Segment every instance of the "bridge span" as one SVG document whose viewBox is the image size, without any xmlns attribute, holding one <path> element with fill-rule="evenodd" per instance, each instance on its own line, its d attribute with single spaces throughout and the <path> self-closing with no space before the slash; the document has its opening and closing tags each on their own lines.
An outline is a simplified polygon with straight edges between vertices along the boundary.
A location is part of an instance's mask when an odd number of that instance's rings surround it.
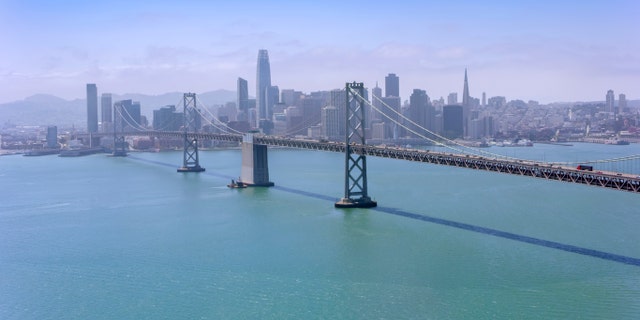
<svg viewBox="0 0 640 320">
<path fill-rule="evenodd" d="M 587 171 L 545 162 L 492 158 L 473 155 L 393 147 L 379 146 L 351 143 L 350 148 L 352 152 L 361 155 L 420 162 L 516 175 L 551 180 L 567 182 L 631 192 L 640 193 L 640 178 L 635 175 L 606 171 Z M 343 142 L 322 141 L 261 135 L 254 135 L 253 144 L 344 153 L 347 145 Z M 237 134 L 209 133 L 186 133 L 189 138 L 201 140 L 213 140 L 242 143 L 244 136 Z M 125 135 L 132 136 L 164 137 L 179 138 L 184 137 L 184 132 L 174 131 L 140 131 L 124 133 Z M 94 136 L 106 135 L 108 134 L 94 134 Z"/>
</svg>

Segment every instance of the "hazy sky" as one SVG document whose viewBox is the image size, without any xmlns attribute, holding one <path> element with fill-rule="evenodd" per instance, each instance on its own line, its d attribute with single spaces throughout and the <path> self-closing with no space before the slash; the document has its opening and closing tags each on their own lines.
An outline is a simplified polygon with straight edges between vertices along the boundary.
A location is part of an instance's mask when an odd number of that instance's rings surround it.
<svg viewBox="0 0 640 320">
<path fill-rule="evenodd" d="M 568 1 L 557 0 L 513 1 L 386 1 L 334 0 L 206 1 L 110 1 L 60 0 L 56 1 L 0 0 L 0 102 L 18 100 L 36 93 L 49 93 L 68 99 L 85 97 L 85 83 L 97 83 L 99 92 L 160 94 L 167 92 L 202 92 L 219 89 L 235 90 L 237 76 L 249 80 L 250 94 L 255 95 L 256 60 L 259 48 L 269 50 L 273 84 L 283 89 L 295 89 L 305 92 L 342 88 L 345 82 L 358 81 L 370 88 L 377 82 L 384 90 L 384 78 L 389 72 L 399 75 L 402 99 L 406 100 L 414 88 L 424 89 L 433 100 L 456 91 L 461 97 L 464 69 L 468 68 L 471 95 L 475 97 L 503 95 L 510 99 L 537 100 L 541 102 L 589 100 L 604 100 L 607 89 L 626 94 L 628 99 L 640 99 L 640 0 Z"/>
</svg>

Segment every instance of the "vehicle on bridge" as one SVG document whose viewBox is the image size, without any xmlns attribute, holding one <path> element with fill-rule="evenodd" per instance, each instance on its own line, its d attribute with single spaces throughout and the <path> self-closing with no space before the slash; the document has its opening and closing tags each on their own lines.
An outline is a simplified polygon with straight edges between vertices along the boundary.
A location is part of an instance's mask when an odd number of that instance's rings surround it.
<svg viewBox="0 0 640 320">
<path fill-rule="evenodd" d="M 577 167 L 577 171 L 578 170 L 593 171 L 593 166 L 585 165 L 578 165 Z"/>
</svg>

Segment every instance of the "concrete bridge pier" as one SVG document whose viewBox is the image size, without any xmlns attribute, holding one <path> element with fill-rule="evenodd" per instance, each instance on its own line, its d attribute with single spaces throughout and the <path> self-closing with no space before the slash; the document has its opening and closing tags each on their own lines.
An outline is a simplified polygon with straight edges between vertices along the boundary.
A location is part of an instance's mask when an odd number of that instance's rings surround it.
<svg viewBox="0 0 640 320">
<path fill-rule="evenodd" d="M 248 186 L 257 187 L 269 187 L 274 186 L 274 183 L 269 181 L 269 176 L 267 150 L 268 150 L 266 145 L 255 144 L 253 134 L 249 133 L 244 135 L 242 145 L 242 162 L 240 182 Z"/>
</svg>

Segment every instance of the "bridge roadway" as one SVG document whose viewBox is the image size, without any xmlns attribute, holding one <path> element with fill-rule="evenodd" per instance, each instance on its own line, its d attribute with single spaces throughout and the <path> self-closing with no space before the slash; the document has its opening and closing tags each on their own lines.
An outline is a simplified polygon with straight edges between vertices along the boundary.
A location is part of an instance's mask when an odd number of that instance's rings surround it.
<svg viewBox="0 0 640 320">
<path fill-rule="evenodd" d="M 554 165 L 550 163 L 520 160 L 511 160 L 490 158 L 478 156 L 431 151 L 368 145 L 358 145 L 354 144 L 351 148 L 353 152 L 364 155 L 421 162 L 511 174 L 516 175 L 575 183 L 626 191 L 640 193 L 640 176 L 614 172 L 600 171 L 588 171 Z M 345 143 L 298 139 L 273 136 L 254 135 L 254 143 L 274 146 L 345 153 Z M 188 137 L 200 140 L 213 140 L 233 142 L 242 142 L 243 135 L 212 133 L 188 133 Z M 144 131 L 123 133 L 128 136 L 141 136 L 183 138 L 184 132 Z M 96 134 L 96 136 L 105 136 L 110 134 Z"/>
</svg>

